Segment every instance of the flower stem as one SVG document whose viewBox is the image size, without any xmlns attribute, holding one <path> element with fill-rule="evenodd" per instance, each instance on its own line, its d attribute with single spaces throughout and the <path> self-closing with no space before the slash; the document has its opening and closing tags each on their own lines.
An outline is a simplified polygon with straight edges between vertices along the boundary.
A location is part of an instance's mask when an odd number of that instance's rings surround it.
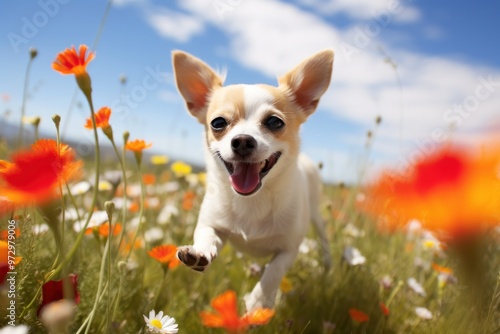
<svg viewBox="0 0 500 334">
<path fill-rule="evenodd" d="M 145 188 L 144 183 L 142 178 L 141 167 L 141 160 L 136 157 L 136 158 L 138 173 L 141 189 L 140 209 L 139 214 L 139 223 L 131 243 L 131 246 L 128 252 L 126 259 L 127 262 L 129 259 L 139 232 L 141 230 L 143 222 L 144 209 L 145 193 Z"/>
<path fill-rule="evenodd" d="M 28 91 L 29 77 L 31 71 L 31 67 L 33 62 L 34 57 L 30 57 L 30 59 L 27 66 L 25 77 L 23 92 L 23 95 L 21 109 L 21 117 L 19 130 L 18 139 L 18 146 L 21 147 L 23 146 L 24 134 L 24 124 L 23 120 L 25 115 L 26 104 Z"/>
</svg>

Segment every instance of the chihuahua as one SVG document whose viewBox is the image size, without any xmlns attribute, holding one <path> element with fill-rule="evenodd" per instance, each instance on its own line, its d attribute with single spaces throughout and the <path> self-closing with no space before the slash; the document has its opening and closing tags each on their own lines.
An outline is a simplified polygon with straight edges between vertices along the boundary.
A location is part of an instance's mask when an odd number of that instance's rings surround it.
<svg viewBox="0 0 500 334">
<path fill-rule="evenodd" d="M 199 59 L 187 53 L 179 51 L 173 51 L 173 66 L 177 87 L 185 102 L 188 110 L 204 127 L 204 142 L 207 173 L 206 190 L 194 234 L 194 245 L 178 247 L 177 258 L 187 266 L 197 271 L 203 272 L 216 257 L 226 241 L 230 241 L 237 249 L 255 256 L 272 256 L 271 260 L 266 267 L 259 282 L 245 298 L 247 312 L 259 307 L 272 308 L 281 280 L 297 256 L 299 247 L 307 232 L 311 219 L 319 236 L 325 264 L 328 268 L 330 261 L 329 244 L 324 230 L 325 226 L 319 210 L 321 180 L 316 166 L 300 152 L 299 128 L 315 110 L 321 97 L 327 89 L 331 79 L 334 54 L 332 50 L 324 50 L 305 60 L 288 73 L 278 79 L 278 87 L 260 84 L 223 86 L 224 78 Z"/>
</svg>

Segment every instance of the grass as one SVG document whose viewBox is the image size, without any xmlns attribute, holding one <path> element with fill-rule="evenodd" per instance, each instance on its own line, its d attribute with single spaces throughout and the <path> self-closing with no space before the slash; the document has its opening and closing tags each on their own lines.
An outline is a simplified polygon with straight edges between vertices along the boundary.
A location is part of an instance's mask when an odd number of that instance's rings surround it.
<svg viewBox="0 0 500 334">
<path fill-rule="evenodd" d="M 434 263 L 458 269 L 458 262 L 449 251 L 440 257 L 435 250 L 424 247 L 420 236 L 408 237 L 404 232 L 388 233 L 381 232 L 373 218 L 365 215 L 358 207 L 361 189 L 329 185 L 325 187 L 322 205 L 323 215 L 327 221 L 327 228 L 333 260 L 333 268 L 327 272 L 322 266 L 318 246 L 300 254 L 286 277 L 292 282 L 292 291 L 278 293 L 276 313 L 268 325 L 250 330 L 254 333 L 498 333 L 499 319 L 499 296 L 496 278 L 500 267 L 497 242 L 485 243 L 483 258 L 488 265 L 485 269 L 484 298 L 480 301 L 485 310 L 480 314 L 467 298 L 469 288 L 459 279 L 457 284 L 439 285 L 438 274 L 430 265 Z M 113 237 L 111 244 L 111 271 L 110 282 L 97 306 L 89 333 L 140 333 L 146 331 L 143 316 L 153 308 L 176 318 L 181 333 L 221 333 L 220 329 L 205 328 L 202 324 L 198 312 L 210 309 L 210 300 L 228 289 L 235 290 L 239 298 L 240 313 L 244 311 L 243 296 L 251 290 L 259 278 L 250 271 L 251 264 L 256 263 L 263 267 L 268 259 L 256 259 L 238 253 L 228 244 L 209 269 L 202 275 L 181 265 L 165 275 L 159 262 L 147 255 L 147 251 L 160 244 L 192 245 L 192 236 L 204 190 L 203 182 L 186 181 L 197 176 L 177 177 L 165 166 L 154 166 L 144 161 L 141 172 L 154 174 L 158 183 L 146 186 L 146 197 L 152 205 L 144 209 L 145 219 L 138 236 L 141 246 L 133 250 L 127 263 L 126 253 L 118 248 L 118 237 Z M 45 223 L 38 209 L 24 209 L 17 212 L 17 221 L 20 233 L 16 241 L 16 250 L 23 258 L 17 269 L 17 315 L 32 299 L 48 273 L 57 253 L 53 235 L 48 231 L 35 235 L 34 227 Z M 80 299 L 76 314 L 68 332 L 76 333 L 93 308 L 101 271 L 105 282 L 108 277 L 108 269 L 100 270 L 106 239 L 97 233 L 85 236 L 75 256 L 64 271 L 77 274 Z M 27 324 L 33 333 L 46 333 L 36 313 L 40 299 L 36 299 L 21 322 Z M 366 264 L 351 266 L 343 260 L 343 251 L 346 246 L 357 247 L 366 258 Z M 71 247 L 75 240 L 74 221 L 67 217 L 63 227 L 66 247 Z M 102 211 L 105 201 L 121 199 L 120 189 L 99 192 L 97 205 Z M 121 209 L 115 211 L 115 221 L 125 224 L 130 232 L 135 230 L 133 223 L 140 213 L 128 211 L 125 223 L 121 216 Z M 160 228 L 164 235 L 161 239 L 151 242 L 144 240 L 144 232 L 154 227 Z M 349 316 L 349 308 L 355 308 L 369 315 L 368 322 L 358 323 Z M 78 209 L 86 210 L 89 205 L 92 191 L 74 198 Z M 413 276 L 426 290 L 426 297 L 416 294 L 406 283 Z M 177 208 L 179 213 L 166 220 L 158 218 L 166 204 Z M 138 187 L 140 176 L 135 168 L 130 167 L 129 190 Z M 434 317 L 429 320 L 418 318 L 415 307 L 427 307 Z M 192 208 L 182 202 L 186 192 L 195 192 Z M 1 321 L 5 326 L 6 299 L 2 294 Z M 391 278 L 393 284 L 384 288 L 380 282 L 385 275 Z M 139 202 L 139 195 L 135 193 L 127 197 L 130 203 Z M 387 317 L 379 306 L 381 302 L 388 306 L 390 313 Z M 1 230 L 8 228 L 6 218 L 1 221 Z M 356 228 L 362 236 L 353 236 L 352 227 Z M 75 208 L 65 196 L 67 209 Z M 312 229 L 307 238 L 316 240 Z M 104 170 L 115 169 L 119 166 L 109 165 Z M 164 191 L 171 187 L 178 187 L 176 191 Z"/>
</svg>

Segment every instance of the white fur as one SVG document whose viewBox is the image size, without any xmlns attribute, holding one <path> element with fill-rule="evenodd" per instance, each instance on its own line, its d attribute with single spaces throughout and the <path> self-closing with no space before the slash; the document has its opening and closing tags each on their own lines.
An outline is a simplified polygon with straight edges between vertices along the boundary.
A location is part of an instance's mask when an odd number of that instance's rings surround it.
<svg viewBox="0 0 500 334">
<path fill-rule="evenodd" d="M 324 225 L 318 207 L 319 203 L 321 182 L 317 168 L 309 159 L 292 151 L 288 142 L 278 139 L 270 132 L 263 130 L 262 119 L 271 112 L 286 118 L 275 106 L 274 96 L 264 88 L 254 85 L 243 85 L 244 117 L 239 119 L 220 140 L 206 140 L 205 145 L 207 168 L 207 189 L 200 211 L 197 226 L 195 230 L 193 246 L 179 247 L 178 257 L 194 269 L 204 271 L 215 258 L 226 241 L 230 241 L 236 248 L 255 256 L 273 256 L 266 268 L 259 282 L 245 298 L 247 310 L 251 310 L 257 307 L 272 307 L 282 278 L 295 260 L 299 246 L 308 230 L 310 219 L 314 222 L 321 240 L 325 263 L 329 265 L 329 246 L 323 229 Z M 242 134 L 253 136 L 258 144 L 257 149 L 251 155 L 251 161 L 259 162 L 268 159 L 272 153 L 281 152 L 279 161 L 262 181 L 262 187 L 250 196 L 239 195 L 233 190 L 229 181 L 229 174 L 221 160 L 216 155 L 217 151 L 225 161 L 231 161 L 236 158 L 231 148 L 231 139 Z M 217 105 L 206 96 L 196 96 L 196 91 L 190 91 L 191 84 L 182 80 L 182 69 L 176 69 L 176 57 L 186 61 L 202 67 L 204 82 L 206 74 L 214 80 L 210 68 L 197 59 L 187 54 L 178 52 L 174 54 L 174 68 L 179 90 L 188 102 L 186 97 L 209 101 L 203 110 L 195 112 L 189 110 L 199 120 L 203 120 L 207 110 L 225 110 L 232 107 L 230 101 L 224 101 Z M 306 65 L 317 66 L 315 74 L 330 71 L 334 53 L 325 51 L 305 62 Z M 326 89 L 330 80 L 330 72 L 317 79 L 319 87 L 305 87 L 315 94 L 310 98 L 317 100 Z M 309 74 L 302 68 L 309 68 L 302 64 L 290 73 L 290 77 L 303 78 Z M 293 105 L 294 89 L 302 89 L 300 83 L 282 89 L 291 91 L 289 103 Z M 209 87 L 212 95 L 215 89 L 222 89 L 217 87 Z M 206 129 L 210 132 L 210 124 L 206 124 Z M 308 102 L 301 96 L 302 103 Z"/>
</svg>

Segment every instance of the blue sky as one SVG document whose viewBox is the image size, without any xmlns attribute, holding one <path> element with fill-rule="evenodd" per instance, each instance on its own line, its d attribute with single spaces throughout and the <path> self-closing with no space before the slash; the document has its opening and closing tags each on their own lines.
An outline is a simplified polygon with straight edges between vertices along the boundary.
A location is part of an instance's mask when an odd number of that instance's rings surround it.
<svg viewBox="0 0 500 334">
<path fill-rule="evenodd" d="M 423 154 L 430 152 L 447 139 L 463 144 L 483 142 L 500 130 L 500 46 L 498 42 L 500 3 L 493 1 L 476 1 L 297 0 L 291 1 L 265 0 L 187 0 L 180 1 L 114 0 L 96 49 L 96 59 L 87 67 L 93 81 L 94 101 L 97 108 L 107 105 L 113 108 L 112 124 L 117 138 L 127 129 L 133 138 L 142 138 L 152 142 L 155 151 L 196 163 L 203 163 L 202 127 L 188 115 L 173 82 L 170 54 L 173 49 L 185 50 L 199 57 L 215 68 L 228 68 L 226 83 L 257 83 L 276 84 L 276 77 L 285 73 L 306 57 L 326 47 L 336 51 L 332 84 L 316 111 L 302 128 L 303 151 L 324 164 L 323 177 L 328 180 L 353 181 L 358 180 L 359 170 L 368 157 L 370 170 L 375 172 L 386 166 L 402 169 Z M 82 127 L 89 112 L 79 91 L 76 96 L 81 105 L 68 112 L 76 86 L 73 77 L 65 77 L 53 71 L 50 66 L 57 53 L 72 45 L 93 45 L 106 7 L 107 1 L 50 0 L 22 1 L 7 0 L 0 3 L 0 97 L 0 113 L 10 122 L 19 123 L 23 83 L 30 47 L 37 47 L 39 54 L 32 66 L 26 115 L 42 117 L 41 129 L 54 134 L 50 117 L 55 113 L 62 115 L 64 136 L 84 141 L 90 140 L 90 133 Z M 365 150 L 366 131 L 374 131 L 373 144 L 369 157 Z M 379 115 L 384 120 L 376 129 L 374 120 Z M 125 85 L 120 84 L 120 75 L 128 77 Z"/>
</svg>

